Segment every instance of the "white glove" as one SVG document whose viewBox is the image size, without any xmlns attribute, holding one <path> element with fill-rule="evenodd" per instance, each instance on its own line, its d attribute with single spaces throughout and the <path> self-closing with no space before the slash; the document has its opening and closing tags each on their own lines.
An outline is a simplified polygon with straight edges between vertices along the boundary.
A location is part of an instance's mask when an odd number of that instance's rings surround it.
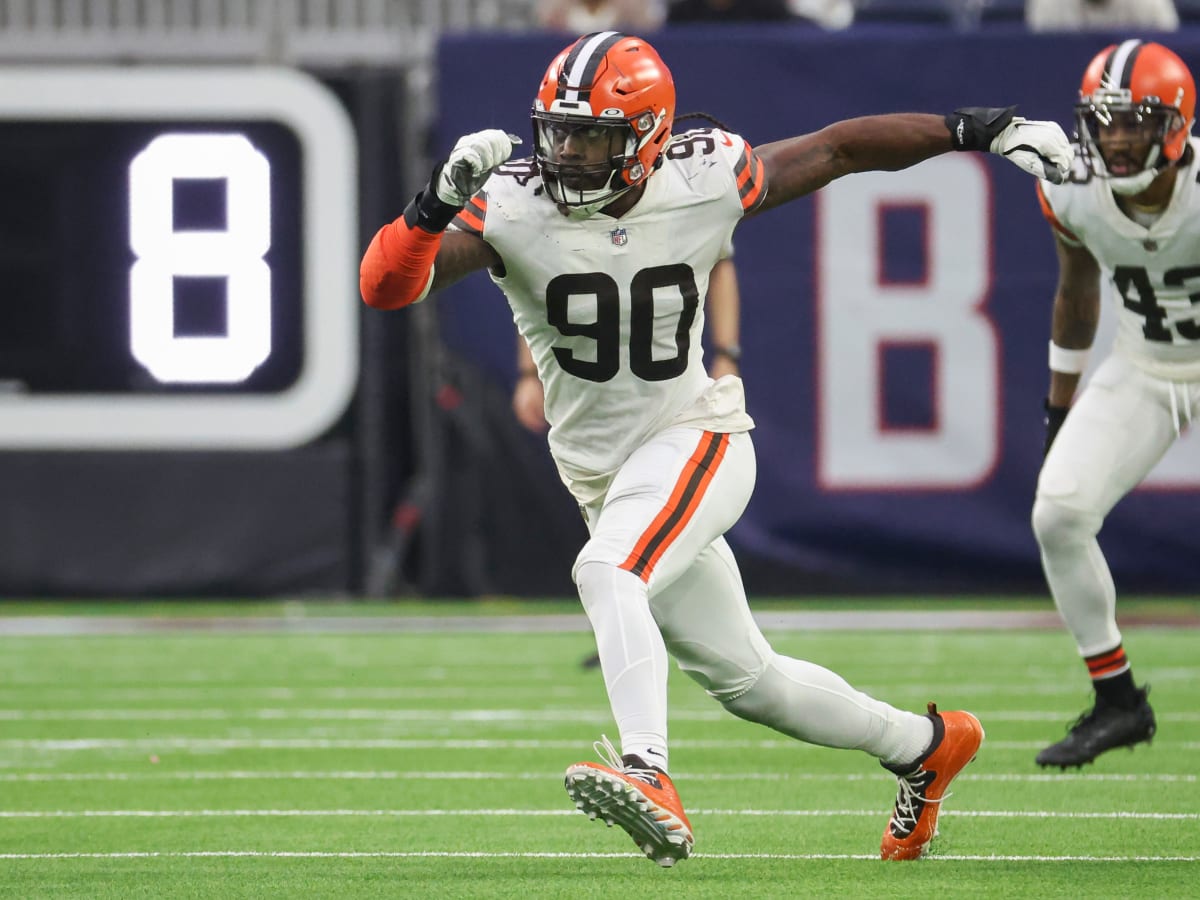
<svg viewBox="0 0 1200 900">
<path fill-rule="evenodd" d="M 494 170 L 508 160 L 515 146 L 521 143 L 521 139 L 498 129 L 489 129 L 460 137 L 443 166 L 435 188 L 438 198 L 448 205 L 462 207 L 483 185 Z"/>
<path fill-rule="evenodd" d="M 1011 121 L 992 141 L 989 147 L 990 151 L 1003 156 L 1028 173 L 1056 184 L 1062 183 L 1065 179 L 1073 161 L 1073 150 L 1066 135 L 1057 123 L 1048 121 L 1028 120 L 1015 115 Z"/>
</svg>

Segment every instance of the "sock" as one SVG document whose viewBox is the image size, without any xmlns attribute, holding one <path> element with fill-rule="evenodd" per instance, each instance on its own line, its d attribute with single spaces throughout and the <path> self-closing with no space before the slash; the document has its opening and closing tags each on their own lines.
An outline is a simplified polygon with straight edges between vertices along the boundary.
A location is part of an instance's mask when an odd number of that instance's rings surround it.
<svg viewBox="0 0 1200 900">
<path fill-rule="evenodd" d="M 1133 679 L 1131 667 L 1121 644 L 1114 649 L 1084 658 L 1098 699 L 1107 704 L 1127 709 L 1135 707 L 1141 701 Z"/>
</svg>

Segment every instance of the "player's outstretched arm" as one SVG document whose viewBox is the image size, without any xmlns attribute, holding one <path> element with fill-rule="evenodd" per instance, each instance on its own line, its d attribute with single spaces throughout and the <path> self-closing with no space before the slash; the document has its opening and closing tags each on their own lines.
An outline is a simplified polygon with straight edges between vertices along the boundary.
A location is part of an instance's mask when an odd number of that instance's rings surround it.
<svg viewBox="0 0 1200 900">
<path fill-rule="evenodd" d="M 996 152 L 1037 177 L 1060 182 L 1070 166 L 1072 154 L 1068 138 L 1057 123 L 1030 121 L 1013 115 L 1014 108 L 964 108 L 946 116 L 910 113 L 863 117 L 836 122 L 816 132 L 764 145 L 755 148 L 766 169 L 768 192 L 758 212 L 813 192 L 843 175 L 867 171 L 897 171 L 951 150 Z"/>
<path fill-rule="evenodd" d="M 446 286 L 469 272 L 497 264 L 500 260 L 493 249 L 478 236 L 461 233 L 444 234 L 445 230 L 471 197 L 481 188 L 493 171 L 508 159 L 519 139 L 498 130 L 492 129 L 461 137 L 447 159 L 436 167 L 429 183 L 410 203 L 401 217 L 380 229 L 371 242 L 360 264 L 360 291 L 365 302 L 375 308 L 396 309 L 423 299 L 433 288 Z"/>
</svg>

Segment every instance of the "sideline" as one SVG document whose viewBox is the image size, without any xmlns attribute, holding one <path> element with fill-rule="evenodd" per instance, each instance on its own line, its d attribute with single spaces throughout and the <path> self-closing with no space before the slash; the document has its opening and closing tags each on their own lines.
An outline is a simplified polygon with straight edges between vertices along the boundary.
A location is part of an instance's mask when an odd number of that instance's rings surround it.
<svg viewBox="0 0 1200 900">
<path fill-rule="evenodd" d="M 168 633 L 370 633 L 389 632 L 434 633 L 444 632 L 527 633 L 589 632 L 589 624 L 584 614 L 532 614 L 463 616 L 167 616 L 26 616 L 0 617 L 0 637 L 35 636 L 138 635 Z M 1059 630 L 1063 627 L 1056 611 L 970 610 L 931 610 L 891 610 L 799 611 L 765 610 L 754 614 L 763 631 L 891 631 Z M 1200 612 L 1195 616 L 1136 614 L 1121 617 L 1122 627 L 1168 627 L 1172 629 L 1200 629 Z"/>
<path fill-rule="evenodd" d="M 0 617 L 0 636 L 140 635 L 144 634 L 201 632 L 224 633 L 267 633 L 490 632 L 523 633 L 589 632 L 590 626 L 584 614 L 549 614 L 545 615 L 417 616 L 275 616 L 253 617 L 231 616 L 182 617 L 102 616 L 48 616 Z M 1062 627 L 1056 611 L 921 610 L 765 611 L 754 613 L 761 628 L 767 631 L 825 631 L 838 630 L 925 631 L 1058 629 Z M 1162 623 L 1177 627 L 1190 627 L 1174 619 Z M 1189 626 L 1200 627 L 1200 617 Z"/>
</svg>

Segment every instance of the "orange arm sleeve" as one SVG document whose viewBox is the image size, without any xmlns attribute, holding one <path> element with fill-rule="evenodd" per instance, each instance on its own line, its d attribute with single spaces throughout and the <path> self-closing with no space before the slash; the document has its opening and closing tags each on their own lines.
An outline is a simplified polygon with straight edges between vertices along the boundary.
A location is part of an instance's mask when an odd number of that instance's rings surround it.
<svg viewBox="0 0 1200 900">
<path fill-rule="evenodd" d="M 432 276 L 433 265 L 442 239 L 442 232 L 431 233 L 419 227 L 410 227 L 403 216 L 381 228 L 373 238 L 360 263 L 360 292 L 365 303 L 375 308 L 388 310 L 402 308 L 422 297 Z"/>
</svg>

